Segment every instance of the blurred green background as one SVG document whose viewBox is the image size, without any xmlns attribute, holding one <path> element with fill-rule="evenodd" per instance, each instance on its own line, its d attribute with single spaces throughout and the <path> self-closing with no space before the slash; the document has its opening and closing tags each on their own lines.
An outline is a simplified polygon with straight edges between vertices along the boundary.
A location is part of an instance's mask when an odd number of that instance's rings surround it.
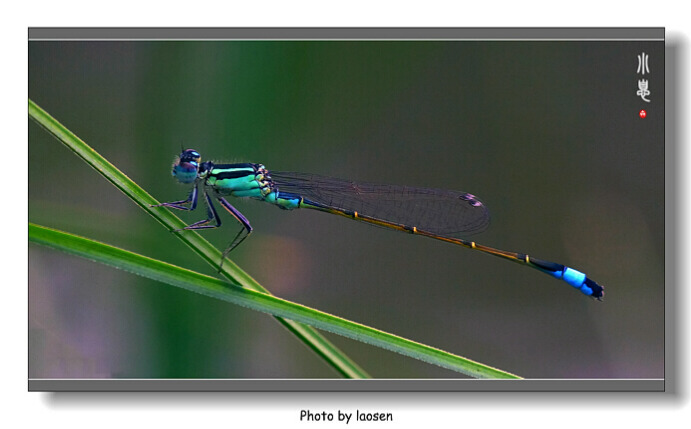
<svg viewBox="0 0 691 429">
<path fill-rule="evenodd" d="M 163 202 L 184 198 L 188 189 L 171 178 L 170 165 L 182 146 L 196 148 L 207 161 L 264 163 L 268 169 L 311 172 L 358 180 L 454 189 L 474 193 L 491 209 L 491 228 L 472 239 L 485 245 L 521 252 L 575 267 L 606 287 L 605 303 L 596 303 L 558 281 L 527 268 L 455 246 L 310 211 L 285 212 L 259 202 L 232 201 L 252 222 L 255 232 L 230 257 L 276 295 L 531 378 L 659 378 L 664 376 L 664 42 L 258 41 L 37 41 L 29 43 L 29 97 Z M 29 248 L 30 378 L 154 377 L 296 378 L 339 376 L 269 316 L 171 287 L 31 244 Z M 215 274 L 185 246 L 33 122 L 29 122 L 29 221 L 89 237 L 209 274 Z M 456 378 L 459 374 L 336 336 L 325 335 L 374 376 L 390 378 Z M 637 98 L 637 54 L 649 53 L 651 104 Z M 237 230 L 226 215 L 224 228 L 203 233 L 211 242 L 224 249 Z M 204 218 L 204 210 L 177 214 L 190 223 Z M 642 107 L 649 112 L 645 121 L 637 116 Z"/>
</svg>

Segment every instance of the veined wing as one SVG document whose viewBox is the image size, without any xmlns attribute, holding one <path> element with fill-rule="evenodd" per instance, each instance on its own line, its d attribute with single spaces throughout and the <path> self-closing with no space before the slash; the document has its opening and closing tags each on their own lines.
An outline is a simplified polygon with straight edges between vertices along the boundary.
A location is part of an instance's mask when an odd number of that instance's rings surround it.
<svg viewBox="0 0 691 429">
<path fill-rule="evenodd" d="M 360 214 L 395 223 L 417 228 L 439 235 L 454 237 L 465 236 L 482 231 L 486 228 L 489 222 L 489 214 L 484 204 L 472 194 L 457 191 L 383 184 L 363 183 L 306 173 L 271 171 L 270 175 L 278 192 L 286 192 L 298 195 L 307 200 L 345 211 L 356 211 Z"/>
</svg>

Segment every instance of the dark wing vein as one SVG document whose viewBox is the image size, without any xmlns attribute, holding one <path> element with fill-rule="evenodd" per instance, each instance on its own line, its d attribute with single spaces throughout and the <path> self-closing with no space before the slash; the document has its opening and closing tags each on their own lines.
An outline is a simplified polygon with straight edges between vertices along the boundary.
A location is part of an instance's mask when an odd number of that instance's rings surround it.
<svg viewBox="0 0 691 429">
<path fill-rule="evenodd" d="M 439 235 L 458 237 L 483 231 L 489 223 L 489 214 L 484 204 L 471 194 L 465 192 L 384 184 L 362 183 L 311 174 L 292 172 L 270 172 L 276 190 L 280 192 L 287 192 L 301 196 L 306 200 L 326 205 L 340 210 L 353 211 L 382 220 L 417 228 Z"/>
</svg>

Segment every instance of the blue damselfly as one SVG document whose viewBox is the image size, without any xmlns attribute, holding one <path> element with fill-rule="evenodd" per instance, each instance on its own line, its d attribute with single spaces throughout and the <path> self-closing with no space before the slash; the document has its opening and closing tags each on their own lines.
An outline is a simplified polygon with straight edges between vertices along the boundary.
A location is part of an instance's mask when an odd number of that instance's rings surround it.
<svg viewBox="0 0 691 429">
<path fill-rule="evenodd" d="M 525 265 L 564 281 L 584 294 L 601 301 L 604 295 L 604 288 L 581 272 L 563 265 L 531 257 L 525 254 L 495 249 L 460 237 L 464 235 L 480 232 L 487 227 L 489 220 L 488 212 L 484 204 L 472 194 L 456 191 L 382 184 L 362 183 L 305 173 L 269 171 L 260 163 L 216 164 L 210 161 L 202 162 L 200 154 L 191 148 L 182 152 L 173 165 L 173 174 L 179 182 L 193 185 L 187 199 L 156 205 L 183 210 L 195 210 L 201 192 L 207 207 L 207 218 L 191 224 L 183 229 L 196 230 L 221 227 L 221 221 L 211 198 L 215 199 L 243 226 L 223 254 L 221 264 L 230 251 L 248 237 L 252 230 L 249 220 L 226 200 L 225 196 L 250 198 L 270 203 L 287 210 L 306 208 L 338 215 L 375 225 L 440 240 L 500 257 Z"/>
</svg>

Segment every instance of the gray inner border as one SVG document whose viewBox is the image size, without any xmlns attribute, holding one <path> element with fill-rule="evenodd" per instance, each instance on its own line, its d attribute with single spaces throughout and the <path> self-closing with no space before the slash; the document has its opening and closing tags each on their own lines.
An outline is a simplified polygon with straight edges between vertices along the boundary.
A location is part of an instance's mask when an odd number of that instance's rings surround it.
<svg viewBox="0 0 691 429">
<path fill-rule="evenodd" d="M 526 391 L 545 392 L 564 391 L 613 392 L 632 391 L 665 392 L 665 379 L 539 379 L 517 380 L 413 379 L 381 379 L 359 380 L 337 379 L 28 379 L 28 391 L 40 392 L 99 391 L 184 391 L 188 392 L 255 391 L 283 392 L 288 391 L 338 391 L 381 392 L 402 391 L 433 392 Z M 85 28 L 59 28 L 37 27 L 28 29 L 29 40 L 279 40 L 535 40 L 553 41 L 590 40 L 666 41 L 664 27 L 638 28 L 358 28 Z M 666 135 L 671 137 L 666 143 L 666 177 L 676 178 L 680 169 L 671 154 L 678 151 L 674 130 L 679 126 L 678 109 L 672 109 L 666 125 Z M 674 300 L 670 305 L 669 292 L 675 293 L 678 274 L 666 263 L 666 328 L 672 329 L 670 337 L 673 342 L 679 333 L 674 326 L 679 316 L 677 311 L 668 312 L 670 306 L 674 309 Z M 670 78 L 670 87 L 678 87 L 677 67 L 678 47 L 674 42 L 666 51 L 666 78 Z M 665 372 L 678 374 L 678 348 L 665 342 Z M 666 90 L 666 107 L 680 107 L 673 91 Z M 678 249 L 678 243 L 672 235 L 666 234 L 666 248 Z M 666 217 L 673 230 L 679 220 L 671 209 Z M 679 389 L 672 375 L 669 394 L 675 395 Z M 679 191 L 673 181 L 665 188 L 675 196 Z M 666 205 L 672 204 L 666 198 Z"/>
<path fill-rule="evenodd" d="M 511 391 L 604 391 L 615 392 L 632 391 L 661 392 L 665 391 L 664 379 L 623 379 L 619 380 L 581 379 L 544 379 L 510 380 L 426 379 L 372 379 L 362 380 L 340 379 L 29 379 L 29 391 L 188 391 L 273 391 L 277 392 L 294 391 L 330 391 L 391 392 L 412 391 L 416 392 Z"/>
<path fill-rule="evenodd" d="M 379 40 L 404 40 L 408 39 L 443 40 L 615 40 L 657 40 L 664 41 L 665 31 L 664 27 L 638 28 L 463 28 L 429 27 L 407 28 L 392 27 L 386 28 L 347 28 L 343 27 L 335 28 L 316 27 L 308 28 L 169 28 L 77 28 L 37 27 L 28 29 L 29 40 L 174 40 L 178 39 L 191 40 Z"/>
</svg>

